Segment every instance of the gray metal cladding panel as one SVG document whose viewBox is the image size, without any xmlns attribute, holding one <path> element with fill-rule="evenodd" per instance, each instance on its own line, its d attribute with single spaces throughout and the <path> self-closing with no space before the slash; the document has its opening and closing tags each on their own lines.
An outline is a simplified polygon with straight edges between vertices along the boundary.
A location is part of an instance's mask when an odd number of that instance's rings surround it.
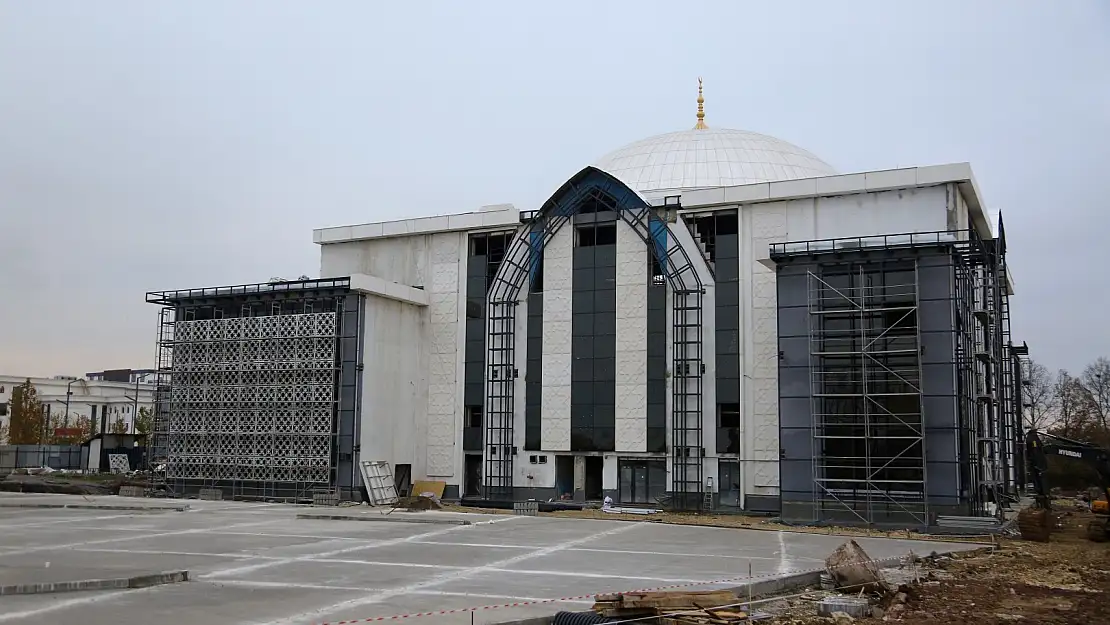
<svg viewBox="0 0 1110 625">
<path fill-rule="evenodd" d="M 484 274 L 479 276 L 468 276 L 466 283 L 466 297 L 473 299 L 481 299 L 485 297 L 486 291 L 486 286 L 485 277 Z"/>
<path fill-rule="evenodd" d="M 784 397 L 779 400 L 780 428 L 801 428 L 809 431 L 813 424 L 812 409 L 811 399 L 808 397 Z"/>
<path fill-rule="evenodd" d="M 595 276 L 595 272 L 593 266 L 584 267 L 580 268 L 578 264 L 578 257 L 576 254 L 572 271 L 572 291 L 591 291 L 595 290 L 595 285 L 598 281 Z M 592 249 L 590 248 L 575 248 L 578 249 Z"/>
<path fill-rule="evenodd" d="M 665 313 L 667 300 L 666 295 L 667 291 L 665 286 L 653 286 L 648 287 L 647 304 L 648 310 L 660 310 L 664 311 L 664 325 L 665 323 Z M 649 332 L 654 331 L 649 326 Z M 665 331 L 665 326 L 662 330 Z"/>
<path fill-rule="evenodd" d="M 813 497 L 813 462 L 807 458 L 798 460 L 780 460 L 780 488 L 783 498 L 798 501 L 811 501 Z"/>
<path fill-rule="evenodd" d="M 808 309 L 799 307 L 783 308 L 778 308 L 778 335 L 780 338 L 799 337 L 808 337 L 809 331 L 810 315 Z"/>
<path fill-rule="evenodd" d="M 738 379 L 734 378 L 718 378 L 716 382 L 716 399 L 718 404 L 733 403 L 740 403 L 740 384 Z"/>
<path fill-rule="evenodd" d="M 527 381 L 525 387 L 526 390 L 525 405 L 530 406 L 540 406 L 542 399 L 542 383 L 538 375 L 534 381 L 532 380 Z M 528 374 L 531 378 L 531 369 Z"/>
<path fill-rule="evenodd" d="M 958 428 L 957 417 L 957 407 L 955 395 L 925 395 L 922 399 L 922 405 L 925 428 Z"/>
<path fill-rule="evenodd" d="M 716 306 L 715 316 L 716 328 L 719 330 L 738 330 L 740 325 L 740 311 L 739 306 L 723 306 Z"/>
<path fill-rule="evenodd" d="M 929 267 L 919 265 L 918 269 L 919 291 L 919 299 L 923 301 L 934 300 L 948 300 L 953 296 L 954 288 L 954 281 L 953 268 L 949 266 Z"/>
<path fill-rule="evenodd" d="M 718 354 L 740 354 L 740 335 L 739 330 L 722 330 L 718 328 L 716 331 L 716 349 Z"/>
<path fill-rule="evenodd" d="M 921 364 L 922 376 L 922 393 L 926 395 L 954 395 L 956 391 L 956 370 L 953 365 L 939 364 Z"/>
<path fill-rule="evenodd" d="M 616 293 L 615 289 L 595 291 L 594 296 L 594 313 L 614 313 L 615 317 L 616 305 Z"/>
<path fill-rule="evenodd" d="M 725 259 L 738 259 L 739 253 L 739 236 L 736 234 L 716 234 L 715 239 L 715 244 L 716 248 L 715 255 L 718 260 Z"/>
<path fill-rule="evenodd" d="M 464 405 L 470 405 L 479 406 L 484 404 L 485 397 L 484 388 L 484 383 L 478 382 L 480 383 L 466 383 L 464 386 Z"/>
<path fill-rule="evenodd" d="M 958 430 L 952 429 L 940 430 L 926 429 L 926 438 L 925 453 L 926 461 L 932 463 L 958 463 Z"/>
<path fill-rule="evenodd" d="M 812 429 L 808 427 L 796 428 L 781 427 L 780 430 L 780 441 L 779 443 L 783 459 L 790 460 L 810 459 L 813 449 L 814 442 Z"/>
<path fill-rule="evenodd" d="M 586 248 L 594 250 L 594 258 L 593 262 L 595 267 L 616 267 L 616 244 L 611 245 L 599 245 L 592 248 Z M 615 272 L 602 272 L 602 277 L 607 280 L 602 284 L 612 285 L 615 289 Z M 601 288 L 600 284 L 597 288 Z"/>
<path fill-rule="evenodd" d="M 955 351 L 956 333 L 948 331 L 938 332 L 920 332 L 921 348 L 921 364 L 947 364 L 952 366 L 955 361 Z"/>
<path fill-rule="evenodd" d="M 477 341 L 469 340 L 464 343 L 464 353 L 465 379 L 468 381 L 474 381 L 479 382 L 484 380 L 484 359 L 485 347 L 483 341 Z"/>
<path fill-rule="evenodd" d="M 718 253 L 714 267 L 714 272 L 718 288 L 723 285 L 739 282 L 739 259 L 735 257 L 722 257 L 720 254 L 721 250 L 718 247 Z"/>
<path fill-rule="evenodd" d="M 740 367 L 738 354 L 718 354 L 715 356 L 717 379 L 726 378 L 738 378 Z"/>
<path fill-rule="evenodd" d="M 810 345 L 808 336 L 795 336 L 788 338 L 780 338 L 779 343 L 779 349 L 781 353 L 779 360 L 779 367 L 810 367 Z"/>
<path fill-rule="evenodd" d="M 955 462 L 945 463 L 926 461 L 926 475 L 929 483 L 928 492 L 929 498 L 940 497 L 959 498 L 959 465 Z M 936 442 L 940 444 L 945 444 L 944 440 Z"/>
<path fill-rule="evenodd" d="M 715 294 L 715 298 L 716 306 L 723 307 L 739 306 L 739 290 L 734 283 L 722 285 L 717 288 Z"/>
<path fill-rule="evenodd" d="M 808 278 L 806 274 L 789 273 L 788 270 L 799 269 L 795 267 L 779 267 L 777 275 L 777 303 L 779 309 L 788 308 L 800 308 L 808 311 Z"/>
<path fill-rule="evenodd" d="M 952 331 L 955 327 L 953 308 L 951 300 L 926 300 L 919 302 L 918 314 L 919 326 L 922 332 L 941 331 Z"/>
<path fill-rule="evenodd" d="M 790 367 L 784 366 L 779 366 L 779 394 L 781 399 L 790 398 L 804 398 L 808 399 L 811 395 L 811 377 L 808 365 Z"/>
<path fill-rule="evenodd" d="M 611 245 L 574 247 L 572 258 L 573 277 L 571 329 L 572 333 L 571 394 L 571 449 L 575 451 L 612 451 L 615 440 L 616 316 L 615 309 L 616 245 Z"/>
<path fill-rule="evenodd" d="M 595 291 L 573 291 L 572 296 L 572 306 L 571 311 L 573 315 L 584 314 L 593 314 L 595 311 Z"/>
</svg>

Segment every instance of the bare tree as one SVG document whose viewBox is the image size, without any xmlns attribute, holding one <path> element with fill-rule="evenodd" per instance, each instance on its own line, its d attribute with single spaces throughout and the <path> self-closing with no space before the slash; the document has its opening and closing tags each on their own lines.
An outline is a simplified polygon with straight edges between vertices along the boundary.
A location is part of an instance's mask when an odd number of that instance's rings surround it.
<svg viewBox="0 0 1110 625">
<path fill-rule="evenodd" d="M 1040 363 L 1030 359 L 1024 363 L 1022 374 L 1021 400 L 1023 405 L 1023 415 L 1026 428 L 1044 431 L 1057 420 L 1060 401 L 1056 386 L 1058 382 L 1047 367 Z"/>
<path fill-rule="evenodd" d="M 1110 434 L 1110 427 L 1108 427 L 1108 419 L 1110 419 L 1110 358 L 1100 357 L 1087 366 L 1079 378 L 1080 383 L 1086 392 L 1093 411 L 1104 434 Z"/>
<path fill-rule="evenodd" d="M 1079 382 L 1067 370 L 1061 369 L 1057 374 L 1053 392 L 1057 408 L 1057 427 L 1063 436 L 1073 436 L 1079 423 L 1082 419 L 1084 411 L 1083 407 L 1084 399 L 1079 391 Z"/>
</svg>

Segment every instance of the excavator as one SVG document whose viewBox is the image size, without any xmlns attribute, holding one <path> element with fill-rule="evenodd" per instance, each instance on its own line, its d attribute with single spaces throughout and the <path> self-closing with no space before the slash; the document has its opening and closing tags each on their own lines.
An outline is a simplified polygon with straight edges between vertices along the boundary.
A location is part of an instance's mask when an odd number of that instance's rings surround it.
<svg viewBox="0 0 1110 625">
<path fill-rule="evenodd" d="M 1047 542 L 1052 528 L 1051 501 L 1047 457 L 1053 455 L 1074 458 L 1092 467 L 1097 473 L 1106 501 L 1092 501 L 1092 510 L 1098 517 L 1087 525 L 1087 537 L 1094 542 L 1105 542 L 1110 539 L 1110 463 L 1110 451 L 1097 446 L 1030 429 L 1026 436 L 1025 444 L 1031 479 L 1035 494 L 1035 504 L 1019 513 L 1017 523 L 1022 539 Z"/>
</svg>

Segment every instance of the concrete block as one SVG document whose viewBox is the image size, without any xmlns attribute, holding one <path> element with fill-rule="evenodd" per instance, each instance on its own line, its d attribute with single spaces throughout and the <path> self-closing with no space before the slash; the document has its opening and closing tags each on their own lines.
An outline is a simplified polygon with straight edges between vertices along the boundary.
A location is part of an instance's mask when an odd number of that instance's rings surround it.
<svg viewBox="0 0 1110 625">
<path fill-rule="evenodd" d="M 19 584 L 11 584 L 0 586 L 0 596 L 11 595 L 42 594 L 79 591 L 144 588 L 159 585 L 188 581 L 188 571 L 181 570 L 159 573 L 125 577 Z"/>
<path fill-rule="evenodd" d="M 871 615 L 871 610 L 868 598 L 863 598 L 851 596 L 829 596 L 818 603 L 817 610 L 818 616 L 827 617 L 833 617 L 835 613 L 843 613 L 853 618 L 865 618 Z"/>
<path fill-rule="evenodd" d="M 223 499 L 223 490 L 216 488 L 201 488 L 199 491 L 199 499 L 203 500 L 216 501 Z"/>
<path fill-rule="evenodd" d="M 339 497 L 338 493 L 332 492 L 325 492 L 321 493 L 313 493 L 313 506 L 339 506 Z"/>
<path fill-rule="evenodd" d="M 144 487 L 129 485 L 121 485 L 118 495 L 122 497 L 145 497 L 146 493 Z"/>
</svg>

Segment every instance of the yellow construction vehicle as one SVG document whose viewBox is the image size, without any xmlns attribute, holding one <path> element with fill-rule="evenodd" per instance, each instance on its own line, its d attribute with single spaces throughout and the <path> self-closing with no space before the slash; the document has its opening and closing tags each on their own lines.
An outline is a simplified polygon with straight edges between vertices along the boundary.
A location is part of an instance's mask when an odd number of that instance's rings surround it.
<svg viewBox="0 0 1110 625">
<path fill-rule="evenodd" d="M 1054 455 L 1073 458 L 1092 466 L 1099 476 L 1100 488 L 1107 500 L 1092 501 L 1091 511 L 1100 517 L 1090 522 L 1087 527 L 1087 535 L 1092 541 L 1104 542 L 1110 539 L 1110 487 L 1110 452 L 1097 446 L 1031 430 L 1026 434 L 1026 453 L 1035 493 L 1035 505 L 1019 512 L 1017 520 L 1019 531 L 1024 539 L 1047 542 L 1052 526 L 1050 487 L 1047 476 L 1047 455 Z"/>
</svg>

